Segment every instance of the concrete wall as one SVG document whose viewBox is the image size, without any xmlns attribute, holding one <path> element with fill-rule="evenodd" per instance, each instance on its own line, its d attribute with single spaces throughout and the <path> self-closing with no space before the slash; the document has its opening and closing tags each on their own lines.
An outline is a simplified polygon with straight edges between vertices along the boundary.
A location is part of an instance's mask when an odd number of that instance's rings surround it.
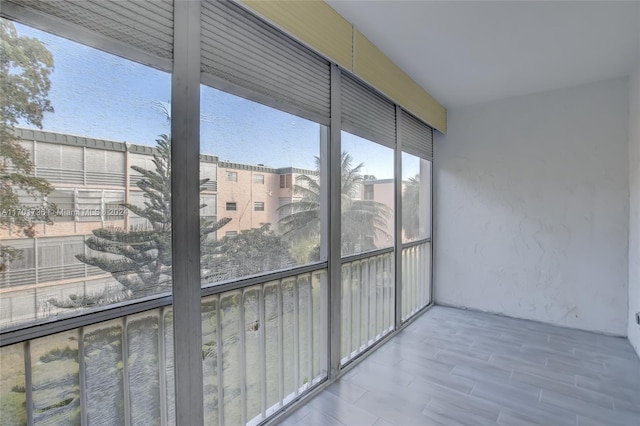
<svg viewBox="0 0 640 426">
<path fill-rule="evenodd" d="M 629 197 L 628 172 L 628 87 L 626 78 L 449 110 L 449 130 L 446 136 L 438 134 L 435 141 L 435 302 L 497 313 L 571 327 L 620 335 L 627 334 Z"/>
<path fill-rule="evenodd" d="M 232 230 L 238 233 L 242 231 L 260 227 L 262 224 L 271 223 L 271 230 L 277 230 L 278 224 L 278 196 L 280 181 L 280 175 L 267 171 L 257 171 L 249 169 L 228 168 L 218 164 L 218 176 L 217 215 L 218 219 L 228 218 L 232 220 L 217 233 L 220 238 Z M 228 181 L 226 175 L 227 171 L 237 173 L 237 182 Z M 226 202 L 235 202 L 237 211 L 226 211 Z M 264 202 L 264 211 L 258 211 L 254 209 L 254 202 Z M 260 174 L 264 176 L 264 183 L 255 183 L 254 174 Z"/>
<path fill-rule="evenodd" d="M 629 143 L 630 201 L 629 244 L 629 304 L 628 335 L 630 341 L 640 356 L 640 325 L 636 324 L 635 314 L 640 311 L 640 59 L 630 77 L 629 86 Z"/>
</svg>

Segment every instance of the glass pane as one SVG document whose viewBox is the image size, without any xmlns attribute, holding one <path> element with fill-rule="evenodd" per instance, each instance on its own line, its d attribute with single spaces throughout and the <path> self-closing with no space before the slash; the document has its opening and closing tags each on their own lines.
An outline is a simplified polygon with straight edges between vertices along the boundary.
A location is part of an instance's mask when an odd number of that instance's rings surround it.
<svg viewBox="0 0 640 426">
<path fill-rule="evenodd" d="M 25 365 L 24 355 L 25 351 L 24 344 L 18 344 L 1 348 L 0 349 L 0 418 L 3 424 L 12 425 L 27 425 L 26 400 Z"/>
<path fill-rule="evenodd" d="M 341 318 L 342 327 L 341 354 L 341 362 L 344 364 L 358 355 L 393 330 L 394 322 L 395 301 L 394 282 L 394 257 L 392 252 L 342 264 L 342 295 Z"/>
<path fill-rule="evenodd" d="M 68 425 L 80 425 L 80 390 L 78 348 L 79 335 L 78 330 L 58 334 L 35 340 L 31 342 L 31 363 L 34 424 L 55 426 L 63 424 Z"/>
<path fill-rule="evenodd" d="M 298 370 L 296 344 L 297 337 L 296 329 L 297 325 L 296 286 L 296 278 L 288 278 L 281 281 L 283 328 L 282 335 L 282 360 L 284 367 L 282 380 L 283 380 L 284 399 L 286 403 L 295 397 Z"/>
<path fill-rule="evenodd" d="M 173 312 L 171 308 L 165 308 L 164 315 L 160 314 L 163 319 L 164 332 L 162 337 L 164 346 L 164 351 L 159 352 L 164 358 L 161 358 L 160 366 L 164 365 L 164 371 L 160 370 L 161 378 L 164 374 L 164 391 L 166 395 L 166 407 L 165 411 L 168 425 L 176 425 L 175 404 L 175 382 L 174 359 L 174 349 L 173 316 Z"/>
<path fill-rule="evenodd" d="M 221 347 L 218 343 L 219 300 L 218 296 L 203 298 L 201 306 L 203 342 L 203 390 L 204 412 L 205 424 L 210 425 L 219 425 L 219 404 L 220 386 L 219 363 Z"/>
<path fill-rule="evenodd" d="M 343 256 L 394 246 L 394 165 L 393 150 L 378 144 L 343 131 L 342 136 L 341 176 L 342 210 L 342 235 L 341 244 Z"/>
<path fill-rule="evenodd" d="M 2 306 L 11 306 L 0 315 L 0 327 L 44 320 L 52 316 L 72 315 L 94 307 L 171 291 L 171 262 L 169 136 L 170 126 L 167 103 L 171 96 L 171 79 L 168 73 L 20 24 L 1 19 L 2 44 L 13 46 L 7 57 L 12 75 L 24 75 L 23 81 L 2 98 L 5 121 L 0 123 L 3 142 L 13 150 L 3 148 L 0 160 L 0 172 L 10 171 L 22 177 L 11 182 L 9 192 L 3 192 L 0 216 L 0 283 Z M 19 59 L 27 50 L 35 59 L 27 65 Z M 26 176 L 31 177 L 27 187 L 21 183 Z M 132 183 L 126 192 L 125 185 L 128 178 Z M 127 169 L 127 164 L 136 166 L 136 170 Z"/>
<path fill-rule="evenodd" d="M 404 152 L 402 152 L 402 227 L 403 231 L 402 238 L 402 242 L 409 242 L 429 238 L 431 235 L 431 162 Z"/>
<path fill-rule="evenodd" d="M 35 424 L 56 425 L 79 425 L 84 414 L 86 424 L 171 424 L 175 424 L 173 391 L 174 387 L 172 344 L 173 339 L 172 320 L 168 307 L 93 325 L 41 338 L 0 349 L 0 402 L 2 425 L 25 424 L 29 408 Z M 26 405 L 28 391 L 32 393 L 33 404 Z M 25 360 L 28 364 L 29 374 L 25 374 Z"/>
<path fill-rule="evenodd" d="M 121 319 L 85 328 L 84 333 L 84 350 L 85 386 L 84 391 L 87 403 L 87 419 L 89 424 L 98 424 L 102 423 L 115 424 L 125 424 L 124 404 L 123 357 L 122 347 L 123 343 L 123 323 Z"/>
<path fill-rule="evenodd" d="M 264 290 L 265 316 L 265 333 L 268 337 L 265 342 L 266 369 L 266 403 L 267 407 L 277 407 L 279 401 L 283 398 L 282 381 L 283 370 L 281 349 L 282 339 L 281 292 L 278 282 L 264 284 Z"/>
<path fill-rule="evenodd" d="M 206 424 L 257 424 L 294 399 L 302 392 L 326 378 L 327 334 L 327 270 L 312 272 L 203 298 L 202 305 L 204 411 Z"/>
<path fill-rule="evenodd" d="M 313 324 L 312 331 L 312 341 L 313 345 L 312 358 L 313 369 L 312 378 L 312 383 L 315 384 L 326 376 L 328 336 L 327 324 L 328 312 L 328 276 L 326 270 L 317 271 L 312 274 L 312 288 L 311 292 L 312 302 L 309 308 L 313 310 L 312 317 Z"/>
<path fill-rule="evenodd" d="M 243 371 L 241 358 L 244 356 L 240 342 L 240 336 L 242 332 L 241 326 L 240 306 L 242 297 L 240 292 L 229 292 L 222 296 L 220 301 L 221 311 L 220 321 L 222 321 L 221 328 L 223 346 L 222 351 L 221 369 L 223 393 L 223 424 L 242 424 L 241 420 L 242 416 L 242 397 L 241 392 Z"/>
<path fill-rule="evenodd" d="M 402 295 L 403 299 L 402 306 L 402 321 L 407 319 L 431 302 L 431 242 L 425 242 L 414 246 L 403 248 L 402 253 L 402 282 L 403 288 Z"/>
<path fill-rule="evenodd" d="M 202 252 L 202 284 L 213 283 L 290 268 L 326 259 L 321 250 L 320 225 L 321 220 L 320 165 L 321 125 L 299 117 L 202 85 L 201 90 L 201 152 L 205 158 L 217 158 L 217 183 L 209 187 L 203 186 L 201 190 L 201 204 L 206 206 L 208 197 L 217 196 L 217 213 L 214 218 L 202 206 L 201 214 Z"/>
<path fill-rule="evenodd" d="M 161 408 L 160 404 L 159 349 L 158 323 L 159 319 L 156 313 L 146 313 L 129 318 L 127 322 L 127 349 L 128 377 L 130 392 L 131 416 L 131 424 L 141 426 L 160 423 Z"/>
<path fill-rule="evenodd" d="M 261 292 L 260 286 L 243 289 L 244 307 L 244 352 L 246 373 L 244 386 L 246 395 L 246 419 L 249 420 L 260 417 L 262 410 L 262 397 L 263 391 L 262 386 L 263 380 L 262 376 L 264 369 L 263 362 L 264 356 L 261 352 L 263 346 L 262 341 L 261 320 L 260 316 Z"/>
</svg>

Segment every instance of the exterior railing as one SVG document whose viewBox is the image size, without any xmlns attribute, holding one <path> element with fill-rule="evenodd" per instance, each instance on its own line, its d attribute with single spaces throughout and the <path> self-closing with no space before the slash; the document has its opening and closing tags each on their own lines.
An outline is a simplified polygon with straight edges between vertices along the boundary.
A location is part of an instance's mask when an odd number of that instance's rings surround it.
<svg viewBox="0 0 640 426">
<path fill-rule="evenodd" d="M 294 399 L 303 392 L 326 378 L 327 306 L 327 273 L 325 269 L 247 287 L 204 298 L 202 304 L 203 328 L 203 354 L 205 423 L 214 425 L 233 424 L 257 424 Z"/>
<path fill-rule="evenodd" d="M 49 283 L 53 281 L 66 280 L 87 277 L 103 274 L 105 272 L 96 267 L 88 266 L 79 262 L 74 263 L 54 266 L 12 270 L 6 271 L 0 276 L 0 288 L 22 286 L 45 283 Z"/>
<path fill-rule="evenodd" d="M 71 294 L 81 297 L 114 292 L 121 286 L 109 275 L 107 275 L 101 270 L 99 276 L 71 281 L 52 281 L 47 285 L 37 285 L 0 289 L 0 330 L 19 324 L 46 320 L 53 316 L 72 313 L 77 314 L 79 310 L 73 311 L 56 307 L 51 301 L 66 301 Z"/>
<path fill-rule="evenodd" d="M 85 183 L 89 185 L 110 185 L 123 187 L 126 183 L 125 173 L 107 172 L 96 172 L 87 170 L 85 173 Z"/>
<path fill-rule="evenodd" d="M 76 329 L 0 348 L 0 410 L 3 424 L 11 425 L 34 424 L 58 425 L 63 424 L 167 424 L 173 417 L 173 338 L 171 308 L 167 307 Z"/>
<path fill-rule="evenodd" d="M 342 330 L 341 361 L 343 365 L 350 361 L 393 330 L 394 324 L 394 302 L 395 298 L 394 281 L 394 255 L 392 249 L 384 252 L 355 260 L 343 262 L 342 267 Z"/>
<path fill-rule="evenodd" d="M 85 176 L 83 170 L 72 170 L 52 168 L 42 167 L 36 167 L 36 173 L 38 177 L 44 178 L 51 182 L 59 183 L 76 184 L 85 184 Z"/>
<path fill-rule="evenodd" d="M 111 172 L 97 172 L 89 170 L 73 170 L 42 167 L 36 167 L 36 175 L 54 183 L 77 184 L 98 185 L 125 186 L 125 173 Z"/>
<path fill-rule="evenodd" d="M 431 297 L 430 291 L 431 273 L 431 241 L 423 241 L 416 244 L 406 245 L 402 251 L 402 317 L 403 322 L 408 319 L 430 303 Z"/>
<path fill-rule="evenodd" d="M 174 398 L 173 325 L 171 305 L 22 342 L 0 348 L 0 411 L 3 425 L 42 424 L 88 424 L 175 425 Z M 326 379 L 328 306 L 327 270 L 319 269 L 205 297 L 202 301 L 202 331 L 203 387 L 206 424 L 257 424 L 294 400 L 304 392 Z"/>
</svg>

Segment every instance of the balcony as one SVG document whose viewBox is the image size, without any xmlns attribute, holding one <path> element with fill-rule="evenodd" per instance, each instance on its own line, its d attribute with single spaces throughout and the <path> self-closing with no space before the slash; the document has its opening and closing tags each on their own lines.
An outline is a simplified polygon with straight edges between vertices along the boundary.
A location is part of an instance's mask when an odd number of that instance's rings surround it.
<svg viewBox="0 0 640 426">
<path fill-rule="evenodd" d="M 477 312 L 437 306 L 428 311 L 304 406 L 292 412 L 281 425 L 399 425 L 637 425 L 640 420 L 640 361 L 628 341 L 625 339 Z"/>
<path fill-rule="evenodd" d="M 23 174 L 53 183 L 54 192 L 25 206 L 56 205 L 60 218 L 53 224 L 6 221 L 25 225 L 22 234 L 4 229 L 0 249 L 0 423 L 10 425 L 356 425 L 640 425 L 639 297 L 638 152 L 639 61 L 628 82 L 622 68 L 592 84 L 575 70 L 597 71 L 596 65 L 613 63 L 597 55 L 616 53 L 629 66 L 636 44 L 636 8 L 582 10 L 525 4 L 517 14 L 462 8 L 450 15 L 429 2 L 415 2 L 401 20 L 392 2 L 370 2 L 366 16 L 377 7 L 390 7 L 377 34 L 403 35 L 386 24 L 397 21 L 397 30 L 430 29 L 421 47 L 442 46 L 442 56 L 410 48 L 410 58 L 428 58 L 426 74 L 407 75 L 376 47 L 376 32 L 345 20 L 333 10 L 355 2 L 143 1 L 57 1 L 3 0 L 0 15 L 12 55 L 22 45 L 43 53 L 41 82 L 26 85 L 26 94 L 53 101 L 55 113 L 13 120 L 42 130 L 22 129 L 20 145 L 33 161 Z M 455 93 L 479 94 L 469 82 L 494 94 L 446 109 L 419 86 L 446 58 L 455 58 L 475 79 L 450 70 L 438 74 L 459 79 L 437 89 L 449 103 Z M 554 66 L 537 73 L 505 65 L 551 63 L 531 53 L 555 52 L 554 45 L 572 53 L 547 58 L 590 56 L 594 66 Z M 568 70 L 559 83 L 517 88 L 517 77 L 549 76 L 556 68 Z M 433 305 L 434 301 L 541 321 L 571 328 Z M 482 38 L 470 23 L 514 48 L 499 62 L 500 47 Z M 524 34 L 546 43 L 511 43 L 514 27 Z M 18 77 L 24 54 L 6 72 Z M 628 336 L 636 351 L 625 340 L 578 329 Z M 600 22 L 620 31 L 620 37 L 607 36 Z M 16 189 L 24 190 L 25 176 L 12 176 Z M 56 60 L 48 96 L 50 56 Z M 539 25 L 549 17 L 568 25 Z M 539 37 L 540 27 L 562 37 Z M 508 89 L 509 98 L 500 100 L 498 86 Z M 435 259 L 438 298 L 433 296 Z M 473 41 L 492 48 L 488 56 Z M 496 84 L 482 82 L 493 71 Z M 26 68 L 24 82 L 35 74 Z"/>
<path fill-rule="evenodd" d="M 204 289 L 201 304 L 202 331 L 203 395 L 206 424 L 260 424 L 271 421 L 328 383 L 329 315 L 339 314 L 342 327 L 341 364 L 345 369 L 393 333 L 395 320 L 394 249 L 384 249 L 343 258 L 342 263 L 342 281 L 343 303 L 338 313 L 329 311 L 328 271 L 325 263 L 214 285 Z M 56 321 L 42 322 L 27 333 L 23 326 L 5 328 L 0 356 L 3 370 L 0 380 L 3 420 L 10 424 L 32 424 L 49 421 L 89 424 L 99 420 L 113 423 L 176 424 L 175 403 L 173 308 L 170 298 L 160 295 L 133 304 L 125 303 L 96 311 L 90 307 L 70 312 L 58 311 Z M 402 251 L 403 264 L 407 265 L 403 285 L 411 302 L 403 312 L 406 318 L 423 310 L 430 301 L 429 278 L 430 240 L 411 244 Z M 13 303 L 9 311 L 21 316 L 37 300 L 6 293 L 2 299 Z M 424 268 L 413 267 L 423 261 Z M 11 324 L 13 317 L 4 326 Z"/>
<path fill-rule="evenodd" d="M 626 339 L 471 311 L 438 306 L 428 310 L 400 332 L 380 345 L 361 349 L 371 355 L 344 365 L 341 377 L 326 388 L 326 317 L 321 309 L 326 282 L 324 270 L 203 298 L 203 377 L 205 424 L 262 424 L 274 420 L 284 425 L 442 425 L 475 424 L 636 425 L 640 416 L 640 361 Z M 146 424 L 175 424 L 173 380 L 172 309 L 166 307 L 2 348 L 3 372 L 0 389 L 3 393 L 3 415 L 8 424 L 36 423 L 47 420 L 89 423 L 99 419 L 117 424 L 142 422 Z"/>
</svg>

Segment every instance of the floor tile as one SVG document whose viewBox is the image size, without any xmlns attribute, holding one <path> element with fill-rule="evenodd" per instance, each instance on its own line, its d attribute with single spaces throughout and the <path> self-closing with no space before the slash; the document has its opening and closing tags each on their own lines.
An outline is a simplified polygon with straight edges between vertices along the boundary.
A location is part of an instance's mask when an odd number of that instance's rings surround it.
<svg viewBox="0 0 640 426">
<path fill-rule="evenodd" d="M 465 310 L 437 306 L 429 310 L 399 334 L 352 368 L 337 381 L 281 423 L 287 426 L 414 426 L 496 425 L 511 426 L 538 425 L 569 426 L 640 425 L 640 361 L 628 342 L 623 339 L 523 320 Z"/>
</svg>

